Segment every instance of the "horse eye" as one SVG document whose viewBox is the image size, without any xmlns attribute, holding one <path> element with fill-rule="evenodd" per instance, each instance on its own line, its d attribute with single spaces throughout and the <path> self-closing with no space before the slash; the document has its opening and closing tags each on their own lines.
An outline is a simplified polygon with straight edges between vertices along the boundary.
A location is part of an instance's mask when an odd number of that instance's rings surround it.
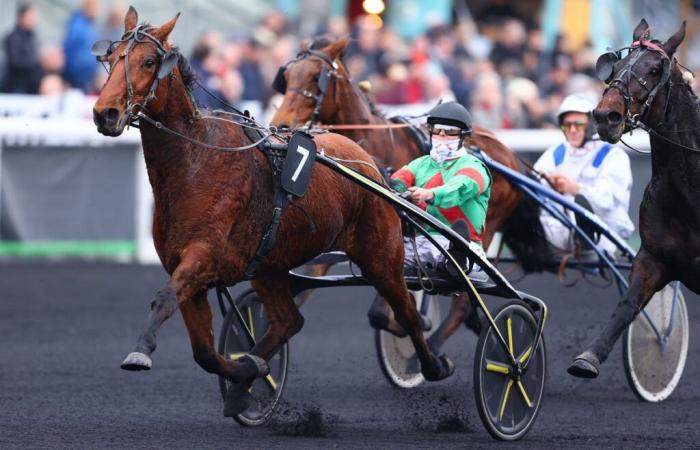
<svg viewBox="0 0 700 450">
<path fill-rule="evenodd" d="M 155 61 L 154 60 L 149 58 L 150 59 L 145 60 L 143 64 L 145 68 L 149 69 L 151 68 L 155 65 Z"/>
<path fill-rule="evenodd" d="M 658 75 L 659 75 L 660 71 L 661 70 L 655 67 L 650 70 L 650 74 L 655 76 Z"/>
</svg>

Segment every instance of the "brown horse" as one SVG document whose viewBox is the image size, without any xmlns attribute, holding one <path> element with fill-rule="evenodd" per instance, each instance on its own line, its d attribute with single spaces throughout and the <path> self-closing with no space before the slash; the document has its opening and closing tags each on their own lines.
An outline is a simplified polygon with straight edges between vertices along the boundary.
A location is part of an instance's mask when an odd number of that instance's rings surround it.
<svg viewBox="0 0 700 450">
<path fill-rule="evenodd" d="M 341 58 L 349 41 L 346 37 L 335 42 L 324 37 L 309 44 L 304 44 L 298 57 L 281 68 L 275 81 L 275 88 L 284 92 L 284 100 L 270 122 L 273 126 L 295 128 L 309 123 L 313 124 L 358 126 L 354 128 L 336 130 L 340 133 L 359 143 L 383 167 L 397 170 L 414 159 L 425 154 L 415 129 L 409 127 L 395 128 L 395 122 L 380 114 L 351 78 Z M 485 230 L 482 239 L 483 248 L 488 248 L 494 235 L 513 214 L 521 199 L 521 193 L 511 186 L 506 179 L 494 173 Z M 494 134 L 482 128 L 475 127 L 469 143 L 477 147 L 494 159 L 512 169 L 518 170 L 518 162 L 513 152 L 496 138 Z M 433 348 L 440 348 L 449 337 L 469 314 L 469 304 L 466 296 L 461 295 L 454 298 L 451 308 L 444 322 L 430 340 Z M 397 324 L 388 318 L 387 330 L 398 332 Z M 326 273 L 328 266 L 320 266 L 315 269 L 316 274 Z M 375 302 L 373 310 L 382 307 Z"/>
<path fill-rule="evenodd" d="M 597 377 L 601 363 L 605 361 L 617 339 L 645 306 L 655 293 L 672 281 L 679 280 L 696 293 L 700 293 L 700 242 L 697 232 L 700 227 L 700 156 L 700 108 L 697 97 L 684 78 L 682 68 L 673 56 L 685 35 L 685 21 L 678 31 L 664 43 L 649 39 L 649 26 L 643 18 L 633 32 L 633 41 L 626 56 L 621 59 L 621 51 L 606 53 L 599 58 L 597 65 L 598 74 L 608 85 L 593 115 L 601 138 L 613 143 L 619 141 L 624 132 L 637 127 L 647 129 L 650 135 L 652 174 L 644 193 L 639 215 L 641 247 L 635 258 L 630 275 L 629 288 L 618 304 L 609 323 L 588 349 L 578 356 L 568 370 L 571 375 L 589 378 Z"/>
<path fill-rule="evenodd" d="M 110 74 L 94 108 L 94 120 L 100 133 L 114 137 L 122 133 L 124 127 L 139 116 L 143 150 L 155 199 L 153 237 L 160 260 L 171 278 L 152 300 L 147 328 L 121 367 L 131 370 L 149 369 L 159 326 L 179 308 L 188 330 L 195 361 L 207 372 L 218 374 L 234 383 L 227 395 L 224 414 L 232 417 L 247 408 L 248 388 L 255 378 L 268 374 L 267 361 L 278 351 L 282 344 L 301 329 L 304 321 L 292 299 L 288 270 L 328 250 L 343 250 L 390 303 L 399 321 L 411 336 L 419 356 L 423 375 L 429 380 L 440 380 L 450 375 L 454 368 L 449 359 L 432 354 L 421 334 L 419 316 L 406 289 L 402 269 L 402 241 L 399 216 L 388 203 L 321 165 L 314 165 L 307 194 L 293 201 L 299 208 L 285 208 L 279 225 L 277 244 L 261 262 L 250 282 L 266 308 L 270 328 L 246 357 L 231 362 L 214 349 L 211 312 L 206 291 L 215 286 L 232 285 L 244 279 L 246 270 L 271 220 L 274 193 L 271 167 L 262 146 L 256 147 L 241 125 L 217 116 L 203 117 L 191 100 L 189 88 L 192 76 L 186 61 L 166 40 L 176 24 L 177 17 L 160 27 L 137 25 L 137 12 L 130 7 L 125 19 L 125 36 L 110 46 L 103 59 L 110 64 Z M 370 157 L 357 144 L 340 135 L 326 134 L 314 137 L 316 145 L 335 158 L 364 161 L 355 167 L 369 177 L 380 179 Z M 213 151 L 210 146 L 238 146 L 224 151 Z M 315 225 L 315 231 L 309 230 L 309 220 Z M 312 233 L 311 239 L 299 239 Z"/>
</svg>

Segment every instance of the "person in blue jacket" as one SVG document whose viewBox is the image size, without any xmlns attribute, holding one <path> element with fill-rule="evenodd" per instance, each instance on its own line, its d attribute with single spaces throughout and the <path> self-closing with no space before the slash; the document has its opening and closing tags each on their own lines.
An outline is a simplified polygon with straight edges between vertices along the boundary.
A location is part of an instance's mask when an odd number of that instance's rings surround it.
<svg viewBox="0 0 700 450">
<path fill-rule="evenodd" d="M 64 45 L 65 62 L 64 75 L 65 80 L 73 87 L 88 93 L 96 90 L 94 85 L 98 63 L 90 51 L 92 45 L 97 39 L 97 33 L 95 27 L 95 21 L 99 8 L 98 0 L 85 0 L 82 9 L 73 13 L 68 22 Z"/>
</svg>

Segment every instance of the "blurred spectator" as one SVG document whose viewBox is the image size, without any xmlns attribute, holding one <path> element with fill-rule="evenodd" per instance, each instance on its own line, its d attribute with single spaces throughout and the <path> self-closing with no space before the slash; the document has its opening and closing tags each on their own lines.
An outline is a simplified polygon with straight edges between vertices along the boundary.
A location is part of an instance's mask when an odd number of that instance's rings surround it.
<svg viewBox="0 0 700 450">
<path fill-rule="evenodd" d="M 426 85 L 426 102 L 430 105 L 436 104 L 440 101 L 446 102 L 447 101 L 452 101 L 456 100 L 454 94 L 450 88 L 449 78 L 443 74 L 439 74 L 428 78 Z"/>
<path fill-rule="evenodd" d="M 62 94 L 65 89 L 65 84 L 63 80 L 59 75 L 55 74 L 48 74 L 41 79 L 39 91 L 39 95 L 46 96 L 53 96 L 57 95 Z"/>
<path fill-rule="evenodd" d="M 69 20 L 64 44 L 65 62 L 64 76 L 67 82 L 73 87 L 80 89 L 84 92 L 89 92 L 93 90 L 98 63 L 90 52 L 91 47 L 97 39 L 94 22 L 99 10 L 98 0 L 85 0 L 82 9 L 73 13 Z"/>
<path fill-rule="evenodd" d="M 45 74 L 54 74 L 61 75 L 63 72 L 65 64 L 65 59 L 62 47 L 54 45 L 47 45 L 42 48 L 40 54 L 41 52 L 40 60 L 41 66 Z"/>
<path fill-rule="evenodd" d="M 506 110 L 509 120 L 511 128 L 540 128 L 543 124 L 545 112 L 545 105 L 541 102 L 539 91 L 536 84 L 530 80 L 525 78 L 514 78 L 508 82 L 506 90 Z"/>
<path fill-rule="evenodd" d="M 243 78 L 237 70 L 229 70 L 221 77 L 221 93 L 224 100 L 231 105 L 236 106 L 241 102 L 244 89 Z"/>
<path fill-rule="evenodd" d="M 243 43 L 242 48 L 242 58 L 238 67 L 238 71 L 242 79 L 243 87 L 242 100 L 253 100 L 262 101 L 266 100 L 268 88 L 264 81 L 260 64 L 263 57 L 262 53 L 264 50 L 261 45 L 257 41 L 250 39 Z"/>
<path fill-rule="evenodd" d="M 380 39 L 380 31 L 377 27 L 377 24 L 369 15 L 359 17 L 356 21 L 353 32 L 355 39 L 351 40 L 346 51 L 346 56 L 350 62 L 351 68 L 355 70 L 350 72 L 356 80 L 367 79 L 373 73 L 378 72 L 382 55 L 379 45 Z"/>
<path fill-rule="evenodd" d="M 190 61 L 191 67 L 196 74 L 197 82 L 216 95 L 221 95 L 219 89 L 221 85 L 219 77 L 225 70 L 225 66 L 220 55 L 219 49 L 221 45 L 221 38 L 219 34 L 215 33 L 208 33 L 200 36 L 194 48 Z M 224 107 L 221 103 L 206 92 L 198 85 L 193 91 L 193 96 L 198 106 L 214 109 Z"/>
<path fill-rule="evenodd" d="M 492 71 L 478 75 L 475 81 L 475 90 L 472 99 L 472 104 L 470 110 L 474 119 L 474 123 L 487 129 L 494 129 L 509 128 L 509 125 L 505 119 L 502 89 L 500 76 L 496 72 Z"/>
<path fill-rule="evenodd" d="M 127 10 L 126 6 L 120 2 L 111 4 L 106 21 L 103 26 L 100 33 L 100 40 L 106 40 L 115 41 L 120 40 L 124 32 L 124 17 L 126 16 Z"/>
<path fill-rule="evenodd" d="M 3 92 L 37 94 L 39 83 L 43 73 L 40 62 L 36 37 L 34 30 L 38 22 L 38 11 L 36 6 L 27 4 L 18 6 L 16 27 L 5 37 L 4 44 L 7 57 L 7 75 L 3 88 Z"/>
<path fill-rule="evenodd" d="M 489 0 L 484 8 L 479 11 L 476 17 L 478 21 L 490 24 L 500 22 L 504 19 L 514 18 L 522 21 L 523 19 L 513 6 L 511 0 Z"/>
<path fill-rule="evenodd" d="M 494 63 L 498 72 L 504 77 L 506 76 L 503 65 L 510 65 L 511 71 L 520 72 L 522 58 L 525 48 L 526 35 L 525 28 L 522 22 L 514 19 L 508 19 L 501 22 L 501 31 L 496 42 L 491 51 L 490 58 Z M 514 70 L 511 68 L 515 64 L 518 68 Z"/>
</svg>

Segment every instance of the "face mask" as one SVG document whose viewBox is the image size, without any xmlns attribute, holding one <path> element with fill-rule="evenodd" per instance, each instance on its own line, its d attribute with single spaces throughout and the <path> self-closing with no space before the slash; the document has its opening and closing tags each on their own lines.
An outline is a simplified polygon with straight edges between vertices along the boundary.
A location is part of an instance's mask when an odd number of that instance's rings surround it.
<svg viewBox="0 0 700 450">
<path fill-rule="evenodd" d="M 440 165 L 441 165 L 446 161 L 458 158 L 466 154 L 466 150 L 460 147 L 460 141 L 459 138 L 456 139 L 443 140 L 433 139 L 433 146 L 430 153 L 432 159 Z"/>
</svg>

